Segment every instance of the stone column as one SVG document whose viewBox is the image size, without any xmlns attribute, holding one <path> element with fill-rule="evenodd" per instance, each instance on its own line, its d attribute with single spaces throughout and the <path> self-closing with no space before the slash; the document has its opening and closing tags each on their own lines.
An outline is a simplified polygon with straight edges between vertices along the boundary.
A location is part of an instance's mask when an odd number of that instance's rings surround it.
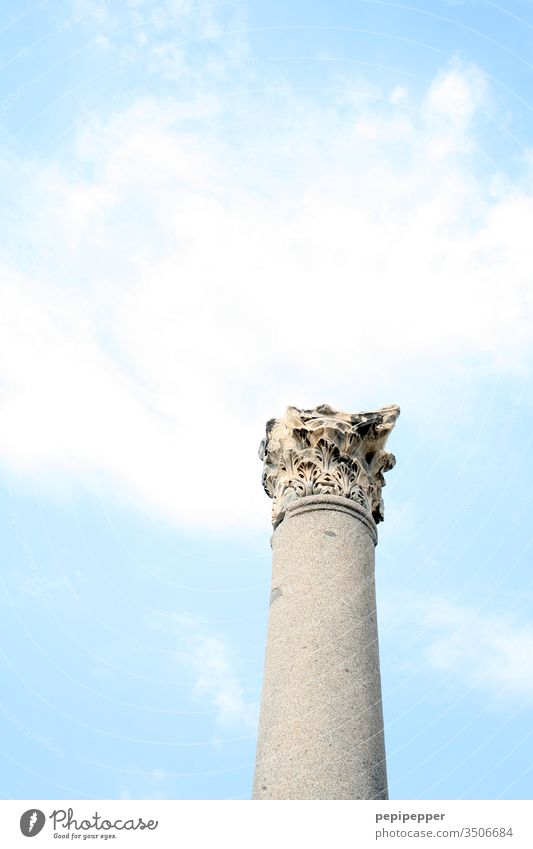
<svg viewBox="0 0 533 849">
<path fill-rule="evenodd" d="M 273 501 L 273 573 L 253 796 L 257 799 L 387 799 L 387 787 L 374 580 L 374 549 L 377 541 L 376 524 L 383 519 L 383 473 L 392 468 L 396 459 L 383 448 L 399 414 L 399 407 L 389 406 L 374 412 L 346 414 L 324 405 L 310 411 L 289 407 L 284 418 L 270 420 L 259 453 L 264 463 L 263 486 Z"/>
</svg>

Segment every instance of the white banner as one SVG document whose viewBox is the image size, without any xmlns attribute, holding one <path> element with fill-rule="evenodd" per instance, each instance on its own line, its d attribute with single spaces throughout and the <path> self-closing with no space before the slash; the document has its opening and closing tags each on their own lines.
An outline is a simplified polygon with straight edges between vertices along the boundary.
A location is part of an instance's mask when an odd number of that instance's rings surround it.
<svg viewBox="0 0 533 849">
<path fill-rule="evenodd" d="M 159 847 L 184 847 L 192 849 L 211 849 L 216 846 L 234 849 L 317 849 L 327 847 L 402 847 L 444 849 L 449 846 L 533 848 L 533 803 L 526 801 L 388 801 L 257 802 L 243 801 L 160 801 L 146 800 L 124 801 L 26 801 L 0 801 L 0 845 L 9 849 L 20 846 L 83 845 L 109 846 L 125 849 L 130 846 Z M 27 843 L 35 837 L 35 844 Z"/>
</svg>

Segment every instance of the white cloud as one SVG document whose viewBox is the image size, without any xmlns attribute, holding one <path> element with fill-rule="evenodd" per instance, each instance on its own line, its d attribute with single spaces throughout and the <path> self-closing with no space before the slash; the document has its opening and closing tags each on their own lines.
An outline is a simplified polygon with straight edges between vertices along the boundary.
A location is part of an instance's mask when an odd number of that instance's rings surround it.
<svg viewBox="0 0 533 849">
<path fill-rule="evenodd" d="M 241 732 L 242 736 L 255 733 L 258 719 L 258 703 L 247 700 L 244 687 L 238 675 L 235 658 L 235 650 L 225 636 L 186 615 L 180 616 L 170 613 L 145 615 L 145 621 L 148 627 L 170 635 L 176 646 L 175 663 L 187 673 L 191 675 L 190 698 L 200 711 L 212 710 L 215 724 L 215 742 L 218 731 L 232 729 Z"/>
<path fill-rule="evenodd" d="M 240 61 L 247 51 L 240 31 L 243 27 L 243 4 L 236 2 L 194 2 L 190 0 L 131 0 L 119 3 L 111 3 L 104 0 L 72 0 L 67 5 L 68 14 L 59 25 L 60 31 L 79 27 L 88 35 L 92 34 L 96 45 L 112 52 L 120 63 L 133 63 L 144 68 L 148 75 L 156 74 L 159 81 L 198 83 L 206 78 L 215 79 L 226 76 L 227 65 Z M 198 51 L 202 56 L 202 61 L 198 61 Z"/>
<path fill-rule="evenodd" d="M 243 688 L 235 673 L 231 659 L 231 652 L 227 641 L 219 637 L 197 634 L 195 638 L 194 668 L 196 677 L 194 690 L 198 698 L 205 700 L 212 704 L 216 712 L 216 721 L 219 728 L 237 727 L 246 732 L 255 733 L 257 725 L 258 707 L 257 703 L 248 703 L 245 698 Z"/>
<path fill-rule="evenodd" d="M 351 110 L 293 99 L 295 120 L 279 127 L 263 146 L 264 128 L 247 118 L 238 141 L 218 133 L 194 133 L 186 122 L 216 116 L 222 106 L 215 95 L 193 97 L 188 101 L 144 99 L 106 122 L 89 121 L 76 139 L 76 158 L 66 166 L 8 162 L 13 176 L 11 242 L 6 242 L 1 275 L 2 413 L 0 417 L 0 455 L 14 470 L 45 481 L 58 476 L 125 497 L 138 507 L 191 526 L 225 529 L 266 525 L 269 506 L 258 485 L 260 466 L 256 453 L 264 421 L 291 403 L 311 405 L 325 401 L 349 408 L 411 399 L 413 419 L 422 411 L 442 374 L 450 379 L 469 357 L 481 357 L 484 371 L 520 369 L 528 362 L 532 311 L 533 197 L 523 189 L 498 187 L 475 168 L 466 152 L 475 143 L 474 107 L 482 96 L 477 74 L 453 69 L 437 78 L 418 117 L 383 99 L 367 98 Z M 435 144 L 449 138 L 443 158 L 435 160 Z"/>
<path fill-rule="evenodd" d="M 443 597 L 415 595 L 407 592 L 394 593 L 394 598 L 383 605 L 383 629 L 389 636 L 394 635 L 396 651 L 387 661 L 399 673 L 428 674 L 451 686 L 488 694 L 493 705 L 507 706 L 511 703 L 522 704 L 533 697 L 533 677 L 530 660 L 533 655 L 533 626 L 510 615 L 508 611 L 500 615 L 453 602 Z"/>
<path fill-rule="evenodd" d="M 444 71 L 437 76 L 430 85 L 426 98 L 426 110 L 429 115 L 438 119 L 444 119 L 446 123 L 462 130 L 468 128 L 471 124 L 478 108 L 486 103 L 487 95 L 487 85 L 485 76 L 474 66 L 466 70 L 456 67 Z"/>
</svg>

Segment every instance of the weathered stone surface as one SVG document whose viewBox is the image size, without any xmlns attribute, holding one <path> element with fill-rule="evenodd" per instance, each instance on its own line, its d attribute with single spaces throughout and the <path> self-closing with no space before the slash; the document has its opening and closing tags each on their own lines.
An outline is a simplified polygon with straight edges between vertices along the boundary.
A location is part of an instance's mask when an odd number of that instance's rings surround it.
<svg viewBox="0 0 533 849">
<path fill-rule="evenodd" d="M 346 413 L 335 410 L 326 404 L 311 410 L 288 407 L 285 417 L 267 422 L 266 437 L 261 443 L 259 453 L 264 462 L 263 483 L 266 492 L 274 500 L 272 513 L 274 528 L 282 521 L 288 506 L 298 498 L 321 494 L 337 495 L 355 501 L 379 523 L 383 518 L 382 488 L 385 484 L 384 473 L 394 466 L 395 457 L 383 448 L 399 414 L 399 407 L 392 405 L 373 412 Z"/>
<path fill-rule="evenodd" d="M 354 501 L 328 495 L 305 497 L 289 505 L 286 516 L 273 535 L 273 574 L 253 798 L 259 799 L 387 799 L 387 786 L 374 583 L 374 536 Z"/>
<path fill-rule="evenodd" d="M 387 407 L 372 413 L 345 414 L 323 405 L 311 411 L 289 407 L 285 419 L 270 421 L 259 453 L 264 462 L 263 485 L 274 501 L 273 572 L 253 797 L 259 799 L 387 799 L 387 786 L 374 579 L 376 523 L 384 517 L 381 493 L 384 472 L 394 464 L 394 457 L 383 449 L 400 408 Z"/>
</svg>

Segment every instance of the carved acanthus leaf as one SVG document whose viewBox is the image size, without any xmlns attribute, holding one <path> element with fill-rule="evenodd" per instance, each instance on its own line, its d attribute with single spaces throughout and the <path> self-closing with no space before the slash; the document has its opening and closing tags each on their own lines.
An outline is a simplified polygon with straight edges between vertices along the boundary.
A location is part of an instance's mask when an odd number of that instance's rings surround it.
<svg viewBox="0 0 533 849">
<path fill-rule="evenodd" d="M 290 503 L 301 497 L 318 494 L 327 494 L 341 496 L 355 501 L 379 523 L 383 518 L 383 503 L 381 491 L 385 484 L 384 473 L 394 467 L 395 457 L 383 448 L 399 414 L 399 407 L 393 405 L 376 411 L 350 414 L 335 410 L 326 404 L 311 410 L 288 407 L 284 418 L 271 420 L 267 423 L 266 438 L 261 442 L 259 454 L 264 463 L 263 484 L 266 492 L 273 500 L 273 525 L 277 526 L 281 522 Z"/>
</svg>

